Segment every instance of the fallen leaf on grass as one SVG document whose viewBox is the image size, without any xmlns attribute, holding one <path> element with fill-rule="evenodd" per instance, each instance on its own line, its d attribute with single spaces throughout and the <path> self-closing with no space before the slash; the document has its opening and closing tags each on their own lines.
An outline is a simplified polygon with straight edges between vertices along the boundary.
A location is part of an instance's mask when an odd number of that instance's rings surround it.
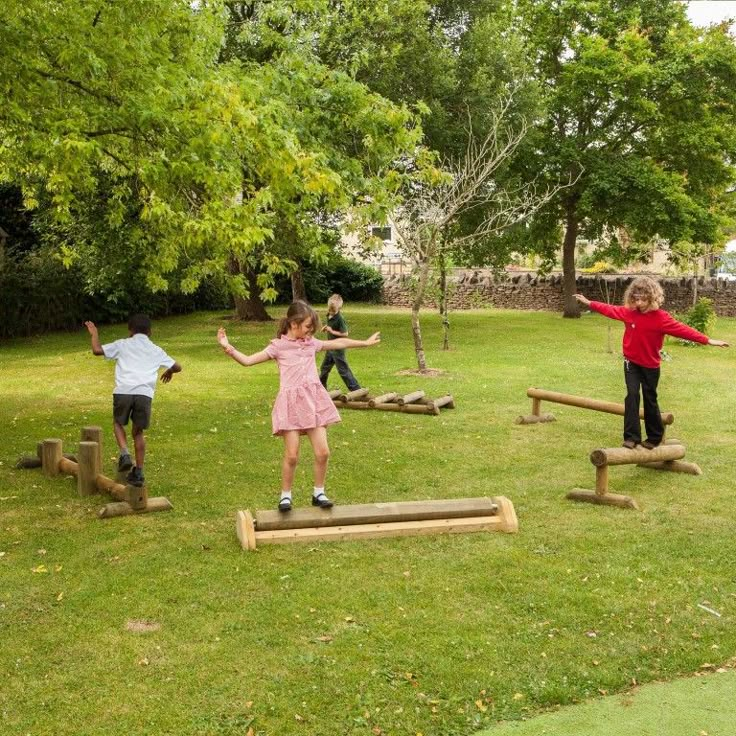
<svg viewBox="0 0 736 736">
<path fill-rule="evenodd" d="M 45 565 L 39 565 L 36 567 L 30 570 L 34 573 L 48 573 L 48 570 Z"/>
<path fill-rule="evenodd" d="M 56 598 L 57 602 L 61 602 L 63 600 L 64 596 L 64 592 L 60 592 L 57 596 Z"/>
<path fill-rule="evenodd" d="M 333 637 L 329 635 L 325 635 L 317 637 L 316 636 L 316 641 L 323 642 L 328 643 L 326 642 L 331 642 L 333 641 Z"/>
<path fill-rule="evenodd" d="M 485 705 L 481 699 L 475 701 L 475 704 L 479 711 L 485 713 L 487 710 L 487 705 Z"/>
</svg>

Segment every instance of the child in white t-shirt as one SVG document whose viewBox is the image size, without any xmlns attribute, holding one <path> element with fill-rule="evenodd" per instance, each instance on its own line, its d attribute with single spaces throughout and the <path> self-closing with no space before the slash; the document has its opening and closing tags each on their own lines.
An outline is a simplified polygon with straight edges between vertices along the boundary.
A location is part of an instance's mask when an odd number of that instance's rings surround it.
<svg viewBox="0 0 736 736">
<path fill-rule="evenodd" d="M 140 314 L 132 316 L 128 323 L 129 337 L 101 346 L 96 325 L 90 321 L 84 322 L 90 334 L 93 354 L 116 361 L 115 374 L 115 387 L 113 393 L 113 430 L 120 452 L 118 472 L 130 471 L 126 480 L 134 486 L 142 486 L 144 482 L 143 468 L 145 456 L 145 438 L 143 433 L 150 425 L 151 409 L 159 368 L 167 369 L 161 374 L 161 382 L 168 383 L 174 374 L 182 370 L 180 365 L 150 340 L 151 320 L 145 315 Z M 127 446 L 126 425 L 131 418 L 136 463 L 134 467 Z"/>
</svg>

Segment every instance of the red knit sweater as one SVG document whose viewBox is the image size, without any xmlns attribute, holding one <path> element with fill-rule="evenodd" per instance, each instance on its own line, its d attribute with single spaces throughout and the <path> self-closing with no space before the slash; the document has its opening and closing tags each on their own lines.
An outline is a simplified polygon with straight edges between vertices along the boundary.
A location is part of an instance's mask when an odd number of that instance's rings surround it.
<svg viewBox="0 0 736 736">
<path fill-rule="evenodd" d="M 647 368 L 658 368 L 661 362 L 660 351 L 663 345 L 665 334 L 706 345 L 709 339 L 706 335 L 676 320 L 668 313 L 661 309 L 644 312 L 623 306 L 614 306 L 601 302 L 591 301 L 589 308 L 605 316 L 625 322 L 625 329 L 623 339 L 623 354 L 626 359 Z"/>
</svg>

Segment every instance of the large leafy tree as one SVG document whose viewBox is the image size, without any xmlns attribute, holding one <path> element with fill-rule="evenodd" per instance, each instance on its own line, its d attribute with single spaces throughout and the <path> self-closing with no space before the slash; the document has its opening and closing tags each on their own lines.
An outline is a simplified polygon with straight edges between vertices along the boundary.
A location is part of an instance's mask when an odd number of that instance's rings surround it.
<svg viewBox="0 0 736 736">
<path fill-rule="evenodd" d="M 575 289 L 575 245 L 579 236 L 594 238 L 606 229 L 623 228 L 636 238 L 646 239 L 656 234 L 670 241 L 685 240 L 709 242 L 716 237 L 721 216 L 716 202 L 734 178 L 736 91 L 736 48 L 725 26 L 698 31 L 687 21 L 682 3 L 672 0 L 629 0 L 622 2 L 591 0 L 519 0 L 520 20 L 530 54 L 535 59 L 537 79 L 547 92 L 547 112 L 520 159 L 522 175 L 542 171 L 551 180 L 577 182 L 561 191 L 551 204 L 518 236 L 544 251 L 556 248 L 562 234 L 565 301 L 565 317 L 579 315 L 573 296 Z"/>
<path fill-rule="evenodd" d="M 139 263 L 152 288 L 165 288 L 174 277 L 184 290 L 193 289 L 204 275 L 225 272 L 234 262 L 257 274 L 254 284 L 268 297 L 270 279 L 289 265 L 273 238 L 279 228 L 296 230 L 296 240 L 318 248 L 318 239 L 310 236 L 315 213 L 337 214 L 355 204 L 358 192 L 372 208 L 386 208 L 396 185 L 388 169 L 393 159 L 413 148 L 417 135 L 409 113 L 377 96 L 345 74 L 326 68 L 313 54 L 309 28 L 321 2 L 302 2 L 298 13 L 286 2 L 246 4 L 176 0 L 132 0 L 127 3 L 12 1 L 3 5 L 4 44 L 0 47 L 0 84 L 6 101 L 0 112 L 0 178 L 22 184 L 27 204 L 47 203 L 57 220 L 64 257 L 90 264 L 90 272 L 114 279 L 126 262 Z M 233 284 L 243 293 L 248 285 L 238 267 Z M 235 11 L 242 13 L 241 22 L 232 23 Z M 240 46 L 250 53 L 234 53 Z"/>
</svg>

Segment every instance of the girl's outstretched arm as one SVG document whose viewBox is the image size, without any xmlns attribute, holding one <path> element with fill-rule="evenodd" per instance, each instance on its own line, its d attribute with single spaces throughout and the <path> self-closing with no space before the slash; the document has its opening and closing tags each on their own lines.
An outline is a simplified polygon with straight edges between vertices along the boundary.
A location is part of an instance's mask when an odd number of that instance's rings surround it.
<svg viewBox="0 0 736 736">
<path fill-rule="evenodd" d="M 251 355 L 246 355 L 236 350 L 229 342 L 224 328 L 220 327 L 217 334 L 217 339 L 224 352 L 233 358 L 237 362 L 245 366 L 250 366 L 270 360 L 271 357 L 265 350 Z"/>
<path fill-rule="evenodd" d="M 339 338 L 324 342 L 322 348 L 323 351 L 330 350 L 337 350 L 360 347 L 368 347 L 376 345 L 380 343 L 380 332 L 376 332 L 366 340 L 356 340 L 349 338 Z"/>
</svg>

